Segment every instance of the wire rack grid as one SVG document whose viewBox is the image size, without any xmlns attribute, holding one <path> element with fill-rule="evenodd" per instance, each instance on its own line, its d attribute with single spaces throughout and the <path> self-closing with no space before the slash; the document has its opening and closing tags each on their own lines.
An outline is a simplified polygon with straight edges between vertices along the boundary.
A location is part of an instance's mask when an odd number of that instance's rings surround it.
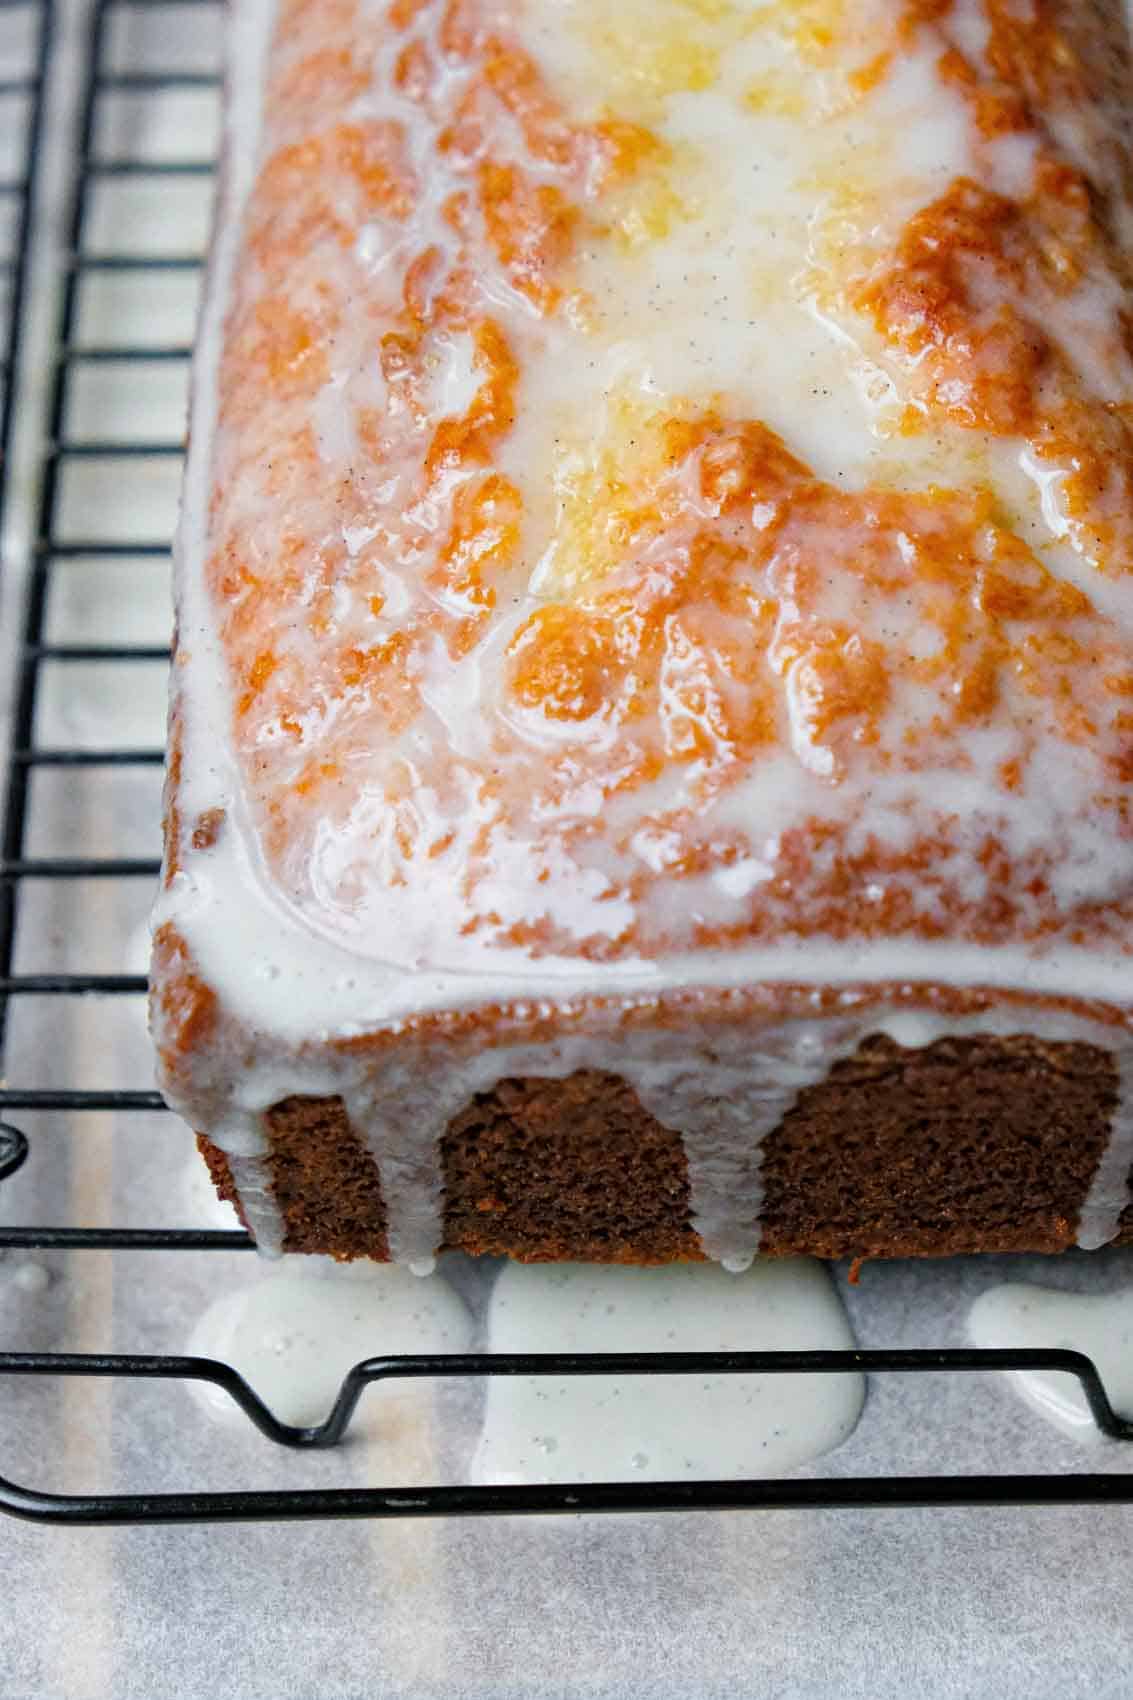
<svg viewBox="0 0 1133 1700">
<path fill-rule="evenodd" d="M 3 341 L 0 356 L 0 468 L 7 463 L 13 415 L 15 369 L 19 357 L 32 202 L 42 120 L 45 77 L 51 43 L 52 10 L 50 0 L 4 0 L 0 8 L 0 133 L 6 138 L 4 175 L 0 175 L 0 221 L 4 234 L 0 249 L 0 331 Z"/>
<path fill-rule="evenodd" d="M 35 846 L 32 798 L 39 777 L 159 769 L 163 750 L 124 742 L 52 741 L 41 734 L 45 696 L 67 694 L 70 669 L 105 669 L 110 694 L 128 698 L 146 668 L 159 679 L 168 647 L 115 633 L 59 641 L 49 615 L 66 573 L 145 565 L 160 573 L 170 554 L 169 534 L 137 535 L 135 506 L 145 513 L 147 478 L 167 490 L 183 455 L 180 437 L 147 434 L 147 419 L 169 415 L 146 398 L 184 388 L 190 353 L 189 309 L 201 270 L 207 181 L 212 170 L 220 88 L 214 49 L 221 18 L 214 0 L 95 0 L 90 16 L 69 194 L 64 265 L 22 635 L 16 670 L 12 744 L 6 777 L 0 879 L 0 1048 L 20 1002 L 135 997 L 146 989 L 144 974 L 23 967 L 18 948 L 29 889 L 112 882 L 147 890 L 158 870 L 153 856 L 100 855 L 74 843 Z M 991 1475 L 597 1484 L 571 1486 L 382 1488 L 169 1494 L 63 1495 L 28 1489 L 0 1477 L 0 1510 L 32 1520 L 78 1524 L 725 1508 L 1133 1502 L 1133 1475 L 1095 1473 L 1065 1475 Z M 1098 1428 L 1115 1440 L 1133 1440 L 1133 1424 L 1115 1415 L 1093 1362 L 1075 1351 L 916 1350 L 912 1351 L 414 1356 L 371 1359 L 351 1369 L 325 1422 L 303 1429 L 280 1422 L 231 1366 L 211 1359 L 137 1354 L 0 1353 L 0 1389 L 21 1377 L 100 1377 L 210 1382 L 224 1392 L 268 1439 L 283 1446 L 318 1449 L 341 1441 L 364 1388 L 393 1379 L 498 1375 L 964 1373 L 994 1370 L 1058 1370 L 1077 1378 Z M 52 37 L 51 0 L 0 0 L 0 20 L 21 9 L 32 19 L 29 74 L 0 88 L 27 105 L 21 172 L 0 188 L 17 209 L 4 274 L 8 281 L 1 448 L 9 442 L 36 163 Z M 236 1229 L 15 1224 L 0 1225 L 0 1250 L 43 1248 L 64 1252 L 252 1249 L 248 1235 Z M 12 1119 L 18 1112 L 130 1116 L 164 1109 L 154 1090 L 10 1083 L 4 1075 L 0 1103 L 0 1183 L 29 1159 L 29 1140 Z M 123 43 L 154 38 L 171 6 L 195 11 L 207 50 L 184 66 L 155 69 L 123 59 Z M 147 246 L 147 207 L 186 191 L 183 247 Z M 117 485 L 133 491 L 129 535 L 82 527 L 83 515 L 105 514 L 96 495 Z M 140 333 L 128 343 L 99 334 L 98 299 L 144 290 L 125 317 Z M 121 217 L 107 225 L 106 206 L 116 196 Z M 131 241 L 106 240 L 106 228 L 129 231 Z"/>
</svg>

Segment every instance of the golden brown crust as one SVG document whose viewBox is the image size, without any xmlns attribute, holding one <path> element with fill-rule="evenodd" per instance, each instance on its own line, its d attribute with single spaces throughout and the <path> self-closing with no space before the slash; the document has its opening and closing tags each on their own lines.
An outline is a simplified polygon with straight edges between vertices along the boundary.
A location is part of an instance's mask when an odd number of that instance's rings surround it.
<svg viewBox="0 0 1133 1700">
<path fill-rule="evenodd" d="M 152 941 L 150 1015 L 155 1032 L 160 1032 L 162 1061 L 168 1079 L 175 1080 L 186 1072 L 195 1053 L 214 1039 L 218 1025 L 218 1001 L 215 993 L 198 972 L 189 948 L 181 935 L 170 922 L 156 928 Z"/>
</svg>

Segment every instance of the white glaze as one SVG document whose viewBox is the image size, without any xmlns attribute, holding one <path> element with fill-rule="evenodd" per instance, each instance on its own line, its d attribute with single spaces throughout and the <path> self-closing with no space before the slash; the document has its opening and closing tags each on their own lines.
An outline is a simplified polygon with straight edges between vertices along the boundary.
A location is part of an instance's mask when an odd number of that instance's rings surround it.
<svg viewBox="0 0 1133 1700">
<path fill-rule="evenodd" d="M 1133 1420 L 1133 1287 L 1108 1294 L 1060 1292 L 1027 1283 L 1006 1283 L 984 1292 L 971 1307 L 968 1326 L 973 1345 L 983 1348 L 1066 1348 L 1084 1353 L 1094 1361 L 1117 1414 Z M 1076 1380 L 1064 1374 L 1042 1371 L 1013 1372 L 1011 1379 L 1025 1399 L 1043 1415 L 1079 1439 L 1094 1440 L 1101 1438 Z"/>
<path fill-rule="evenodd" d="M 473 1479 L 487 1483 L 722 1478 L 776 1475 L 816 1458 L 844 1441 L 858 1421 L 864 1398 L 864 1377 L 842 1376 L 603 1377 L 566 1379 L 493 1377 L 489 1379 L 483 1431 L 473 1464 Z M 761 1350 L 853 1349 L 854 1343 L 842 1303 L 822 1265 L 802 1259 L 761 1261 L 739 1279 L 710 1268 L 623 1269 L 618 1267 L 509 1265 L 502 1271 L 489 1300 L 487 1345 L 490 1352 Z"/>
<path fill-rule="evenodd" d="M 745 1047 L 733 1036 L 693 1028 L 676 1038 L 595 1031 L 542 1046 L 424 1056 L 410 1044 L 391 1062 L 332 1054 L 325 1041 L 392 1028 L 409 1016 L 500 1002 L 653 996 L 672 988 L 895 982 L 1000 988 L 1036 996 L 1090 998 L 1129 1008 L 1130 959 L 1122 948 L 987 948 L 946 943 L 781 941 L 766 949 L 689 952 L 592 964 L 577 956 L 528 961 L 513 949 L 478 944 L 473 958 L 460 959 L 442 882 L 430 915 L 435 949 L 402 924 L 387 890 L 381 927 L 363 904 L 334 931 L 286 895 L 264 864 L 233 753 L 225 668 L 203 582 L 218 351 L 245 200 L 256 164 L 260 90 L 272 14 L 271 0 L 244 0 L 234 10 L 226 206 L 217 233 L 198 344 L 190 453 L 178 550 L 179 690 L 186 737 L 179 805 L 185 819 L 223 807 L 226 827 L 207 854 L 183 853 L 183 868 L 158 901 L 154 922 L 173 921 L 236 1028 L 232 1050 L 195 1061 L 192 1082 L 164 1083 L 174 1105 L 229 1153 L 248 1218 L 265 1250 L 278 1244 L 279 1228 L 262 1171 L 262 1110 L 291 1092 L 341 1093 L 380 1166 L 395 1256 L 426 1266 L 438 1239 L 437 1138 L 454 1111 L 506 1073 L 560 1075 L 579 1067 L 608 1067 L 628 1079 L 654 1114 L 686 1135 L 696 1224 L 712 1255 L 740 1267 L 758 1247 L 758 1144 L 793 1101 L 868 1032 L 888 1029 L 884 1007 L 821 1023 L 786 1024 Z M 815 406 L 810 384 L 777 383 L 771 419 L 822 466 L 849 468 L 852 480 L 895 454 L 894 437 L 862 427 L 861 404 L 881 370 L 855 328 L 817 322 L 807 290 L 770 313 L 737 371 L 776 371 L 785 313 L 833 387 L 830 408 Z M 681 385 L 698 392 L 718 384 L 731 348 L 700 343 L 677 370 L 671 320 L 651 326 L 631 262 L 602 288 L 609 322 L 596 387 L 630 373 L 630 388 Z M 924 150 L 907 149 L 886 216 L 901 217 L 969 161 L 954 98 L 930 79 L 928 58 L 914 56 L 880 99 L 881 128 L 926 138 Z M 1035 1007 L 960 1021 L 925 1013 L 919 1044 L 953 1032 L 1037 1031 L 1050 1038 L 1086 1037 L 1120 1051 L 1123 1082 L 1130 1081 L 1127 1041 L 1113 1029 Z M 1128 1089 L 1082 1220 L 1083 1244 L 1104 1243 L 1121 1208 L 1133 1130 Z M 925 477 L 961 466 L 996 486 L 1011 507 L 1025 507 L 1028 478 L 1007 453 L 944 434 L 934 445 Z M 1106 895 L 1128 877 L 1105 835 L 1081 830 L 1064 865 L 1065 899 Z M 1028 797 L 1014 827 L 1021 848 L 1064 807 L 1081 815 L 1089 775 L 1070 766 L 1040 777 L 1041 797 Z M 792 807 L 814 805 L 797 765 L 783 785 L 771 763 L 733 805 L 785 825 Z M 713 143 L 736 126 L 717 103 L 679 98 L 666 111 L 671 141 Z M 1083 568 L 1067 543 L 1050 490 L 1033 541 L 1051 570 L 1081 579 Z M 703 901 L 721 921 L 766 874 L 756 857 L 720 876 Z M 603 913 L 601 876 L 566 867 L 551 888 L 578 908 L 579 927 Z M 544 372 L 536 346 L 524 351 L 524 380 L 559 392 L 576 371 L 547 338 Z M 955 809 L 981 815 L 980 775 L 993 759 L 990 749 L 969 776 L 933 775 Z M 869 816 L 898 842 L 910 809 L 907 793 L 875 786 Z M 742 133 L 764 163 L 800 129 L 759 116 Z M 664 284 L 681 306 L 677 272 L 709 239 L 704 218 L 665 257 Z M 800 238 L 785 164 L 759 214 Z M 536 439 L 518 430 L 504 452 L 526 483 L 547 462 Z M 335 384 L 319 402 L 318 435 L 326 453 L 341 448 Z M 522 858 L 498 869 L 501 906 L 529 880 Z M 685 305 L 699 324 L 716 323 L 694 266 Z M 1088 368 L 1092 330 L 1077 320 L 1061 330 Z M 458 348 L 437 382 L 456 396 L 468 380 Z M 577 406 L 570 391 L 541 425 L 529 408 L 525 430 L 548 429 Z M 554 580 L 537 532 L 550 513 L 532 495 L 533 552 Z M 742 309 L 742 254 L 724 284 L 733 316 Z M 539 14 L 543 32 L 572 27 L 568 7 Z M 480 682 L 437 684 L 475 704 Z M 809 155 L 793 165 L 836 169 L 837 159 Z M 879 185 L 891 189 L 890 158 L 882 149 Z M 1002 172 L 1018 178 L 1020 158 L 1003 154 Z M 860 153 L 851 123 L 838 145 Z M 712 202 L 707 211 L 734 222 L 734 211 Z M 1110 585 L 1123 615 L 1129 598 Z M 385 263 L 379 244 L 365 263 Z"/>
<path fill-rule="evenodd" d="M 1085 1250 L 1100 1249 L 1114 1237 L 1121 1214 L 1130 1201 L 1130 1177 L 1133 1172 L 1133 1049 L 1127 1042 L 1115 1050 L 1118 1079 L 1118 1095 L 1111 1123 L 1109 1141 L 1081 1210 L 1076 1242 Z"/>
<path fill-rule="evenodd" d="M 398 1268 L 368 1264 L 341 1265 L 324 1258 L 303 1258 L 271 1270 L 219 1297 L 199 1319 L 187 1348 L 188 1354 L 219 1359 L 235 1367 L 280 1420 L 297 1425 L 318 1424 L 328 1415 L 346 1372 L 363 1359 L 387 1354 L 465 1352 L 471 1345 L 471 1320 L 465 1304 L 440 1276 L 423 1281 Z M 351 1428 L 351 1436 L 378 1439 L 406 1428 L 422 1401 L 422 1384 L 404 1382 L 365 1393 Z M 247 1421 L 224 1392 L 208 1383 L 189 1384 L 213 1416 L 237 1426 Z"/>
</svg>

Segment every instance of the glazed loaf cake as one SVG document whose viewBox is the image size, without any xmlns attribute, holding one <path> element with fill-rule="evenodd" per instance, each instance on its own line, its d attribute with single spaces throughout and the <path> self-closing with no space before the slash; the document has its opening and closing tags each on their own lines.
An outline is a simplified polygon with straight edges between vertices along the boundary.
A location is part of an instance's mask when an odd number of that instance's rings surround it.
<svg viewBox="0 0 1133 1700">
<path fill-rule="evenodd" d="M 278 0 L 233 0 L 225 159 L 195 367 L 190 452 L 180 530 L 164 881 L 155 917 L 152 1017 L 163 1088 L 263 1247 L 427 1264 L 441 1246 L 530 1258 L 747 1261 L 762 1251 L 867 1256 L 1102 1245 L 1133 1234 L 1133 356 L 1129 51 L 1120 0 L 711 0 Z"/>
</svg>

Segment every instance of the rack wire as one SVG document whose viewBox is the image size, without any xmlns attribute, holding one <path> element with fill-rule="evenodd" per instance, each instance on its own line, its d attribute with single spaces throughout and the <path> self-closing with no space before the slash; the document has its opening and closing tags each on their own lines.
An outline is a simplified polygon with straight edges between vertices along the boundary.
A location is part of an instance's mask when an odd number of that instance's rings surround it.
<svg viewBox="0 0 1133 1700">
<path fill-rule="evenodd" d="M 0 286 L 3 290 L 2 349 L 0 356 L 0 468 L 7 464 L 13 416 L 15 367 L 18 361 L 26 284 L 31 211 L 42 122 L 44 86 L 52 36 L 53 11 L 49 0 L 2 0 L 0 22 L 27 38 L 6 55 L 0 82 L 0 108 L 14 115 L 13 127 L 20 136 L 0 174 L 0 202 L 7 216 L 12 238 L 0 247 Z"/>
<path fill-rule="evenodd" d="M 145 977 L 123 973 L 16 971 L 16 940 L 21 900 L 30 881 L 151 881 L 159 871 L 153 859 L 29 851 L 29 808 L 33 775 L 48 769 L 136 769 L 161 764 L 161 748 L 44 744 L 36 738 L 44 668 L 94 662 L 121 668 L 122 690 L 139 663 L 168 660 L 167 648 L 138 642 L 52 642 L 46 617 L 53 577 L 67 561 L 168 560 L 169 537 L 134 540 L 65 534 L 60 525 L 61 489 L 69 468 L 83 461 L 127 472 L 140 461 L 177 461 L 183 450 L 180 440 L 73 436 L 68 423 L 75 382 L 94 367 L 187 367 L 186 342 L 112 342 L 80 338 L 79 292 L 94 277 L 198 273 L 201 253 L 96 248 L 91 239 L 93 199 L 108 181 L 155 187 L 208 176 L 213 161 L 200 151 L 153 156 L 104 149 L 101 105 L 112 95 L 126 95 L 142 107 L 183 94 L 217 99 L 219 79 L 212 70 L 116 67 L 107 60 L 107 42 L 125 15 L 155 13 L 166 0 L 94 0 L 84 46 L 84 69 L 67 218 L 66 253 L 20 653 L 17 660 L 12 745 L 5 784 L 0 877 L 0 1056 L 10 1010 L 19 998 L 123 997 L 145 991 Z M 0 1476 L 0 1511 L 41 1522 L 123 1524 L 314 1518 L 681 1510 L 716 1508 L 1104 1503 L 1133 1502 L 1133 1475 L 1096 1473 L 1065 1475 L 985 1475 L 484 1487 L 450 1486 L 217 1493 L 61 1495 L 24 1488 Z M 1133 1441 L 1133 1424 L 1115 1414 L 1092 1360 L 1071 1350 L 953 1350 L 403 1356 L 368 1359 L 350 1371 L 325 1422 L 301 1429 L 280 1422 L 232 1367 L 211 1359 L 131 1354 L 0 1353 L 0 1389 L 18 1377 L 97 1377 L 208 1382 L 222 1390 L 269 1441 L 291 1448 L 324 1448 L 341 1441 L 364 1388 L 389 1380 L 494 1376 L 916 1373 L 1056 1370 L 1077 1378 L 1098 1429 L 1114 1440 Z M 21 6 L 35 14 L 33 61 L 17 92 L 29 102 L 22 169 L 1 191 L 17 202 L 16 249 L 3 263 L 10 277 L 0 448 L 8 448 L 28 261 L 28 237 L 52 37 L 52 0 L 0 0 L 0 17 Z M 0 1227 L 0 1250 L 252 1250 L 252 1239 L 240 1230 L 17 1225 Z M 29 1158 L 29 1140 L 10 1118 L 20 1111 L 131 1115 L 165 1108 L 155 1091 L 25 1087 L 0 1079 L 0 1185 Z M 200 9 L 202 28 L 215 28 L 219 15 L 202 0 L 177 0 Z"/>
</svg>

